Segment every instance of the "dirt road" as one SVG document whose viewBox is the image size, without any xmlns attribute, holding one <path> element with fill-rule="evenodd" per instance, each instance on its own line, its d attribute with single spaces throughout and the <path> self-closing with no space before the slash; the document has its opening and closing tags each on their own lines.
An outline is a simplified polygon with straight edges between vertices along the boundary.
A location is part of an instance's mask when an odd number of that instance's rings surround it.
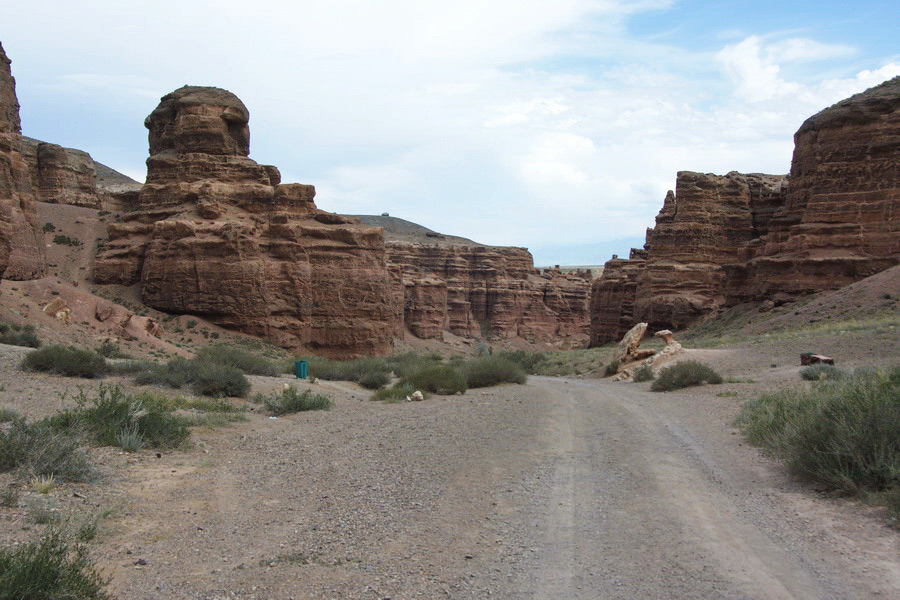
<svg viewBox="0 0 900 600">
<path fill-rule="evenodd" d="M 340 398 L 334 411 L 276 419 L 256 418 L 236 428 L 200 433 L 201 449 L 188 453 L 144 457 L 115 485 L 132 500 L 104 543 L 104 567 L 114 575 L 113 590 L 122 598 L 525 598 L 548 599 L 660 598 L 835 599 L 897 597 L 900 593 L 897 535 L 877 519 L 790 482 L 779 468 L 733 435 L 722 401 L 710 393 L 652 394 L 639 385 L 532 377 L 528 385 L 470 391 L 464 396 L 393 405 L 367 402 L 347 385 L 327 384 Z"/>
</svg>

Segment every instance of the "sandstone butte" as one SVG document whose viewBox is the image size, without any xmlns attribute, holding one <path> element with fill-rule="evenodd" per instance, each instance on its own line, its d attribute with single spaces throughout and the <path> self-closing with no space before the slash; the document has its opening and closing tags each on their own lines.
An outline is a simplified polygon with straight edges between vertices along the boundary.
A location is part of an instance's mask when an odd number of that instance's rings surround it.
<svg viewBox="0 0 900 600">
<path fill-rule="evenodd" d="M 34 194 L 28 164 L 22 152 L 22 141 L 18 102 L 15 90 L 15 81 L 11 73 L 9 61 L 0 43 L 0 274 L 3 278 L 20 280 L 37 278 L 44 275 L 46 267 L 43 239 L 37 220 Z"/>
<path fill-rule="evenodd" d="M 628 260 L 614 258 L 606 263 L 602 277 L 593 282 L 591 305 L 591 346 L 619 339 L 637 322 L 649 322 L 651 329 L 682 329 L 726 307 L 744 302 L 770 301 L 779 304 L 815 292 L 841 287 L 900 263 L 900 185 L 897 180 L 900 151 L 900 78 L 896 78 L 845 100 L 807 119 L 795 135 L 795 149 L 789 176 L 730 173 L 724 176 L 686 172 L 677 173 L 675 193 L 669 192 L 642 249 L 633 249 Z"/>
</svg>

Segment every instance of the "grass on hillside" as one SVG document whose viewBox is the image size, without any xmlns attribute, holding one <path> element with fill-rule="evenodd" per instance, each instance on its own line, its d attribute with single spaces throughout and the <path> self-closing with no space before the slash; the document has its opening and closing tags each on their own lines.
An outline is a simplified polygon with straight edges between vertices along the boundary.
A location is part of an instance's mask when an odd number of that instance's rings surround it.
<svg viewBox="0 0 900 600">
<path fill-rule="evenodd" d="M 35 329 L 33 325 L 24 325 L 0 324 L 0 343 L 4 344 L 28 347 L 38 348 L 42 345 L 35 333 Z"/>
<path fill-rule="evenodd" d="M 94 351 L 76 348 L 71 346 L 51 345 L 30 352 L 26 355 L 21 364 L 23 369 L 31 371 L 45 372 L 69 377 L 96 378 L 102 377 L 106 372 L 107 366 L 105 359 Z"/>
<path fill-rule="evenodd" d="M 900 382 L 900 366 L 888 369 L 860 370 L 841 378 L 818 380 L 806 386 L 765 395 L 746 403 L 736 422 L 751 443 L 764 447 L 786 462 L 790 470 L 798 476 L 823 484 L 832 489 L 864 497 L 871 497 L 889 506 L 896 516 L 900 516 Z"/>
</svg>

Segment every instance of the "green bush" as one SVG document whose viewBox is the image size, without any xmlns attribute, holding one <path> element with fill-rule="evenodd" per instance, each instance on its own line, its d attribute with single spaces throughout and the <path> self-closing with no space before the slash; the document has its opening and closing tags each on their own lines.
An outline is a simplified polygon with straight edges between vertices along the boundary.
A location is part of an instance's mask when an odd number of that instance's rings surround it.
<svg viewBox="0 0 900 600">
<path fill-rule="evenodd" d="M 70 377 L 96 378 L 102 377 L 106 370 L 106 361 L 93 351 L 68 346 L 52 345 L 32 351 L 25 356 L 21 366 L 24 370 L 47 372 Z"/>
<path fill-rule="evenodd" d="M 378 371 L 373 371 L 363 375 L 359 380 L 358 383 L 367 389 L 376 390 L 385 386 L 390 380 L 390 376 L 386 373 Z"/>
<path fill-rule="evenodd" d="M 800 374 L 803 379 L 813 381 L 828 379 L 836 379 L 845 375 L 845 373 L 833 365 L 820 363 L 818 364 L 810 365 L 800 370 Z"/>
<path fill-rule="evenodd" d="M 704 383 L 719 384 L 723 381 L 722 377 L 710 367 L 697 361 L 683 361 L 662 370 L 651 386 L 651 391 L 670 391 L 687 387 L 700 385 Z"/>
<path fill-rule="evenodd" d="M 737 424 L 751 443 L 765 447 L 784 460 L 793 473 L 837 490 L 864 495 L 869 492 L 882 492 L 887 499 L 896 498 L 900 490 L 900 366 L 886 371 L 859 371 L 838 379 L 817 381 L 808 389 L 787 390 L 762 396 L 746 403 L 737 420 Z"/>
<path fill-rule="evenodd" d="M 527 380 L 527 375 L 521 366 L 500 356 L 492 356 L 488 355 L 475 358 L 465 363 L 464 369 L 466 382 L 469 388 L 478 388 L 492 386 L 501 383 L 509 383 L 524 384 Z"/>
<path fill-rule="evenodd" d="M 92 479 L 95 473 L 86 456 L 79 448 L 77 438 L 65 432 L 60 432 L 45 422 L 29 424 L 22 419 L 15 419 L 10 426 L 0 429 L 0 473 L 17 469 L 24 477 L 51 476 L 61 480 L 78 481 L 87 481 Z"/>
<path fill-rule="evenodd" d="M 237 347 L 220 344 L 203 347 L 196 354 L 196 360 L 204 362 L 232 367 L 240 370 L 247 374 L 270 376 L 278 376 L 281 370 L 276 362 Z"/>
<path fill-rule="evenodd" d="M 24 325 L 0 324 L 0 343 L 4 344 L 28 347 L 39 348 L 42 344 L 34 332 L 35 330 L 33 325 Z"/>
<path fill-rule="evenodd" d="M 392 403 L 401 402 L 412 396 L 417 389 L 414 385 L 404 380 L 400 380 L 390 387 L 383 388 L 375 392 L 370 399 L 374 401 L 383 401 L 387 403 Z M 428 391 L 418 390 L 422 393 L 423 399 L 429 397 Z"/>
<path fill-rule="evenodd" d="M 55 244 L 71 246 L 75 247 L 83 245 L 81 241 L 76 238 L 72 238 L 68 236 L 60 234 L 57 234 L 53 239 L 53 243 Z"/>
<path fill-rule="evenodd" d="M 94 443 L 104 446 L 121 446 L 123 441 L 136 444 L 133 438 L 139 437 L 143 445 L 158 448 L 172 448 L 182 446 L 189 437 L 188 420 L 184 417 L 173 413 L 176 406 L 168 399 L 150 394 L 127 395 L 117 386 L 113 387 L 101 385 L 95 397 L 88 397 L 83 389 L 75 399 L 75 407 L 63 411 L 46 420 L 49 425 L 59 431 L 84 435 Z M 131 432 L 130 437 L 122 432 Z"/>
<path fill-rule="evenodd" d="M 333 405 L 333 401 L 327 396 L 320 394 L 314 394 L 309 390 L 299 391 L 292 386 L 288 386 L 281 393 L 268 396 L 257 395 L 253 400 L 262 403 L 268 411 L 277 416 L 293 413 L 312 410 L 329 410 Z"/>
<path fill-rule="evenodd" d="M 193 362 L 187 359 L 178 357 L 170 360 L 166 364 L 143 363 L 150 366 L 146 370 L 138 372 L 135 378 L 135 382 L 139 385 L 166 385 L 175 389 L 179 389 L 189 384 L 193 381 L 195 366 Z"/>
<path fill-rule="evenodd" d="M 191 386 L 193 391 L 198 394 L 216 397 L 245 397 L 250 389 L 250 383 L 239 369 L 225 365 L 194 361 L 194 370 L 192 376 Z"/>
<path fill-rule="evenodd" d="M 651 381 L 655 379 L 655 375 L 651 366 L 649 365 L 642 365 L 635 370 L 633 376 L 633 382 L 642 382 Z"/>
<path fill-rule="evenodd" d="M 0 407 L 0 423 L 4 423 L 14 421 L 22 417 L 19 412 L 14 409 L 7 407 Z"/>
<path fill-rule="evenodd" d="M 118 345 L 110 341 L 105 341 L 97 348 L 96 353 L 105 358 L 124 358 L 126 357 L 121 351 Z"/>
<path fill-rule="evenodd" d="M 466 378 L 462 373 L 450 366 L 444 365 L 436 365 L 423 369 L 401 380 L 417 390 L 445 395 L 465 392 L 467 388 Z"/>
<path fill-rule="evenodd" d="M 616 359 L 610 362 L 605 369 L 604 375 L 608 377 L 612 376 L 617 374 L 620 366 L 620 361 Z"/>
<path fill-rule="evenodd" d="M 51 529 L 38 541 L 11 548 L 0 548 L 0 598 L 12 600 L 103 600 L 110 597 L 103 591 L 108 581 L 97 572 L 85 546 L 77 543 L 71 544 L 56 529 Z"/>
<path fill-rule="evenodd" d="M 391 356 L 383 359 L 389 371 L 393 371 L 398 377 L 403 378 L 408 377 L 419 371 L 441 364 L 441 357 L 435 354 L 427 355 L 422 355 L 412 352 L 408 352 L 398 355 Z"/>
<path fill-rule="evenodd" d="M 545 362 L 547 358 L 547 354 L 542 352 L 531 352 L 523 350 L 518 350 L 514 351 L 506 351 L 497 354 L 502 358 L 518 364 L 528 374 L 538 374 L 538 367 L 541 363 Z"/>
<path fill-rule="evenodd" d="M 107 370 L 108 374 L 127 375 L 137 374 L 152 371 L 158 364 L 147 360 L 127 360 L 120 362 L 111 362 L 107 363 Z"/>
</svg>

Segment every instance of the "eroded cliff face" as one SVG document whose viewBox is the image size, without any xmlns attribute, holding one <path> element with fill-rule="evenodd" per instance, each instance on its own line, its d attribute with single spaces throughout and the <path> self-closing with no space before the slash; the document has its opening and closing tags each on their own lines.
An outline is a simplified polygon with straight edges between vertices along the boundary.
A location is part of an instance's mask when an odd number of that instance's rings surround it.
<svg viewBox="0 0 900 600">
<path fill-rule="evenodd" d="M 810 293 L 842 287 L 900 263 L 900 76 L 891 80 L 845 100 L 809 118 L 796 133 L 787 201 L 775 216 L 768 234 L 748 246 L 733 266 L 728 267 L 728 304 L 769 299 L 777 303 L 792 300 Z"/>
<path fill-rule="evenodd" d="M 677 174 L 676 190 L 667 194 L 654 228 L 648 230 L 644 250 L 632 250 L 630 260 L 612 260 L 606 264 L 603 275 L 594 285 L 591 307 L 591 345 L 598 345 L 618 339 L 637 322 L 647 322 L 652 329 L 681 329 L 718 310 L 725 304 L 725 265 L 735 262 L 745 244 L 769 229 L 776 207 L 783 203 L 786 178 L 782 176 L 731 172 L 723 176 L 684 171 Z"/>
<path fill-rule="evenodd" d="M 94 277 L 97 283 L 141 284 L 144 302 L 160 310 L 201 315 L 220 325 L 267 338 L 284 347 L 338 357 L 385 353 L 390 346 L 394 311 L 382 231 L 353 219 L 322 211 L 315 206 L 313 185 L 281 184 L 277 168 L 260 165 L 249 158 L 249 111 L 235 95 L 217 88 L 185 87 L 163 97 L 159 105 L 146 120 L 150 143 L 147 181 L 123 222 L 109 225 L 109 242 L 98 253 Z"/>
<path fill-rule="evenodd" d="M 725 176 L 679 173 L 675 193 L 668 194 L 654 228 L 648 231 L 644 252 L 630 261 L 611 261 L 593 290 L 591 342 L 595 345 L 618 339 L 630 325 L 644 320 L 654 329 L 682 329 L 727 305 L 767 300 L 776 303 L 794 300 L 806 294 L 839 288 L 898 264 L 900 254 L 900 76 L 843 101 L 808 119 L 795 134 L 795 149 L 789 177 L 732 173 Z"/>
<path fill-rule="evenodd" d="M 591 279 L 589 273 L 565 274 L 551 269 L 541 273 L 534 268 L 532 255 L 524 248 L 428 243 L 388 240 L 387 257 L 394 273 L 394 285 L 403 301 L 402 310 L 398 311 L 403 326 L 417 337 L 440 340 L 445 330 L 461 337 L 499 339 L 518 337 L 531 342 L 580 345 L 586 341 L 589 327 L 588 302 Z"/>
<path fill-rule="evenodd" d="M 28 167 L 22 152 L 22 141 L 18 102 L 15 91 L 15 80 L 12 76 L 10 67 L 11 63 L 0 44 L 0 274 L 3 278 L 20 280 L 37 278 L 43 276 L 46 266 L 42 234 L 39 228 L 35 211 L 34 198 Z"/>
</svg>

